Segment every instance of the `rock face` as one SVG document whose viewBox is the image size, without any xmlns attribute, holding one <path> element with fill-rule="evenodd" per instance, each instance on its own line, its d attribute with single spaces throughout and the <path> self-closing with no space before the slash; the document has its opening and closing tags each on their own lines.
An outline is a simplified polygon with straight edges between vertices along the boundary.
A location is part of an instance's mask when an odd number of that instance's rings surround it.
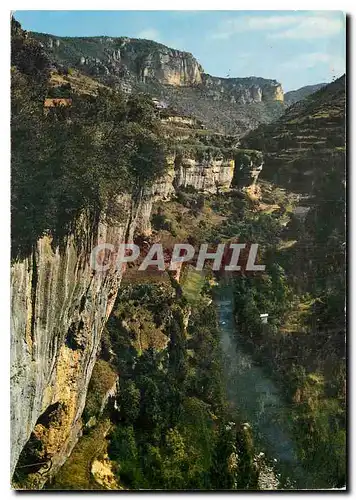
<svg viewBox="0 0 356 500">
<path fill-rule="evenodd" d="M 114 399 L 117 395 L 119 390 L 119 378 L 118 376 L 115 382 L 112 386 L 106 393 L 103 398 L 101 403 L 100 414 L 102 414 L 110 401 Z"/>
<path fill-rule="evenodd" d="M 40 41 L 53 65 L 65 73 L 68 68 L 74 68 L 105 85 L 110 86 L 128 93 L 138 91 L 147 93 L 175 108 L 180 114 L 192 116 L 203 121 L 208 128 L 219 132 L 241 136 L 261 123 L 267 123 L 281 115 L 284 110 L 284 96 L 281 84 L 275 80 L 256 77 L 240 78 L 221 78 L 207 74 L 192 54 L 174 49 L 153 41 L 133 38 L 87 37 L 83 38 L 57 37 L 40 33 L 31 33 L 31 36 Z"/>
<path fill-rule="evenodd" d="M 225 159 L 221 157 L 216 158 L 212 157 L 204 158 L 200 160 L 181 157 L 177 157 L 175 161 L 176 163 L 176 176 L 174 182 L 177 187 L 192 187 L 196 190 L 211 193 L 216 193 L 228 189 L 232 181 L 234 170 L 234 159 Z"/>
<path fill-rule="evenodd" d="M 182 86 L 193 85 L 197 84 L 201 82 L 201 74 L 203 70 L 192 54 L 172 49 L 160 44 L 148 40 L 144 40 L 125 38 L 120 38 L 112 41 L 113 47 L 112 51 L 108 48 L 106 52 L 107 61 L 103 60 L 85 60 L 85 64 L 95 63 L 99 68 L 102 63 L 107 73 L 118 72 L 121 76 L 134 78 L 141 82 L 147 82 L 151 80 L 156 80 L 163 84 Z"/>
<path fill-rule="evenodd" d="M 166 175 L 143 193 L 140 199 L 135 201 L 128 197 L 116 201 L 126 215 L 120 223 L 107 222 L 104 214 L 96 230 L 91 232 L 85 216 L 78 223 L 78 234 L 71 235 L 63 248 L 52 248 L 50 237 L 45 236 L 41 238 L 32 254 L 24 260 L 13 264 L 11 271 L 11 427 L 11 473 L 13 473 L 20 454 L 35 428 L 36 437 L 46 446 L 42 455 L 52 462 L 50 474 L 54 474 L 67 458 L 76 443 L 81 430 L 81 417 L 85 404 L 87 390 L 96 357 L 102 330 L 110 314 L 117 295 L 121 279 L 120 271 L 113 269 L 104 274 L 93 270 L 90 264 L 90 252 L 98 243 L 109 242 L 115 246 L 126 241 L 132 241 L 135 228 L 148 232 L 152 203 L 158 199 L 169 199 L 177 188 L 189 186 L 198 190 L 210 192 L 229 188 L 233 177 L 234 163 L 233 159 L 218 157 L 203 157 L 199 159 L 191 155 L 173 155 L 168 158 L 169 168 Z M 49 476 L 44 472 L 37 487 L 41 487 Z"/>
<path fill-rule="evenodd" d="M 106 453 L 100 460 L 96 459 L 92 462 L 91 469 L 91 473 L 97 483 L 101 485 L 105 490 L 117 490 L 121 489 L 117 481 L 116 476 L 112 468 L 112 463 Z"/>
<path fill-rule="evenodd" d="M 202 68 L 191 54 L 167 48 L 151 53 L 139 61 L 137 68 L 138 78 L 144 82 L 150 79 L 155 79 L 164 84 L 183 86 L 195 85 L 201 83 L 201 76 Z M 128 59 L 131 64 L 132 59 Z"/>
<path fill-rule="evenodd" d="M 150 40 L 121 37 L 117 38 L 101 37 L 71 38 L 67 37 L 54 39 L 49 35 L 37 33 L 31 35 L 40 40 L 49 53 L 51 58 L 62 64 L 71 65 L 95 75 L 104 77 L 110 75 L 131 84 L 135 82 L 148 83 L 155 82 L 162 85 L 183 86 L 200 86 L 214 100 L 228 99 L 231 103 L 245 104 L 263 102 L 283 101 L 284 95 L 281 85 L 277 81 L 257 77 L 239 78 L 219 78 L 205 73 L 202 67 L 191 53 L 180 51 Z"/>
<path fill-rule="evenodd" d="M 131 82 L 135 81 L 146 83 L 152 81 L 157 81 L 164 85 L 187 86 L 200 84 L 202 80 L 203 69 L 192 54 L 170 48 L 162 44 L 149 40 L 121 37 L 117 38 L 103 37 L 67 38 L 58 38 L 54 41 L 51 36 L 39 33 L 32 33 L 32 37 L 38 38 L 54 60 L 62 64 L 69 64 L 87 71 L 94 75 L 101 76 L 110 75 Z"/>
<path fill-rule="evenodd" d="M 233 183 L 236 187 L 242 188 L 255 185 L 260 174 L 263 168 L 263 156 L 260 151 L 250 150 L 240 150 L 235 156 L 235 165 Z"/>
<path fill-rule="evenodd" d="M 127 199 L 120 202 L 126 207 L 127 218 L 116 225 L 107 223 L 104 216 L 95 233 L 91 235 L 85 218 L 78 223 L 80 234 L 71 236 L 63 249 L 52 249 L 50 237 L 45 236 L 38 241 L 36 248 L 28 258 L 13 265 L 11 271 L 11 443 L 11 473 L 13 472 L 21 451 L 37 423 L 44 424 L 46 456 L 52 460 L 51 473 L 56 471 L 63 463 L 77 441 L 81 425 L 80 419 L 85 403 L 87 389 L 96 357 L 102 329 L 112 309 L 121 279 L 121 273 L 114 268 L 105 274 L 93 272 L 89 260 L 91 250 L 96 244 L 107 241 L 118 244 L 132 238 L 140 206 Z M 55 421 L 51 417 L 55 412 Z"/>
<path fill-rule="evenodd" d="M 232 103 L 241 104 L 246 104 L 278 101 L 283 102 L 284 96 L 281 84 L 274 80 L 268 80 L 261 78 L 252 77 L 248 78 L 220 78 L 205 74 L 203 76 L 203 83 L 206 93 L 215 100 L 227 100 Z"/>
<path fill-rule="evenodd" d="M 191 153 L 187 154 L 176 153 L 171 155 L 167 158 L 168 164 L 168 169 L 166 175 L 153 184 L 143 195 L 141 213 L 138 223 L 138 227 L 141 233 L 149 235 L 151 231 L 150 218 L 152 206 L 155 201 L 162 200 L 168 200 L 174 195 L 175 191 L 181 188 L 192 188 L 198 192 L 213 193 L 218 193 L 228 190 L 231 186 L 234 175 L 235 162 L 232 156 L 212 155 L 206 155 L 204 156 Z"/>
</svg>

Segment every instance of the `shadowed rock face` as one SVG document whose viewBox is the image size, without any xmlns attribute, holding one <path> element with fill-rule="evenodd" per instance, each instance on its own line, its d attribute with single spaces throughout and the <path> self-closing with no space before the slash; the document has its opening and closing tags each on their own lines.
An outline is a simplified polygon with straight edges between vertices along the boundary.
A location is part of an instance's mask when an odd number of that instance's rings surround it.
<svg viewBox="0 0 356 500">
<path fill-rule="evenodd" d="M 260 151 L 250 150 L 240 150 L 235 156 L 235 167 L 233 181 L 234 186 L 241 188 L 250 186 L 256 184 L 258 178 L 263 168 L 263 156 Z"/>
<path fill-rule="evenodd" d="M 33 253 L 28 258 L 13 265 L 11 271 L 11 429 L 11 472 L 13 472 L 19 455 L 35 426 L 48 409 L 54 405 L 60 407 L 60 417 L 53 423 L 49 422 L 43 434 L 44 456 L 52 459 L 51 473 L 56 472 L 70 453 L 76 442 L 81 428 L 81 416 L 85 403 L 87 389 L 96 357 L 102 330 L 113 306 L 121 279 L 121 272 L 113 268 L 105 274 L 94 272 L 90 265 L 90 251 L 98 243 L 108 241 L 116 245 L 131 238 L 139 211 L 140 204 L 134 204 L 128 197 L 122 201 L 126 207 L 127 218 L 116 225 L 106 223 L 105 215 L 94 232 L 90 231 L 88 222 L 84 217 L 77 223 L 81 235 L 71 235 L 62 249 L 52 248 L 50 239 L 47 235 L 39 239 Z M 40 480 L 43 484 L 47 478 L 45 473 Z"/>
</svg>

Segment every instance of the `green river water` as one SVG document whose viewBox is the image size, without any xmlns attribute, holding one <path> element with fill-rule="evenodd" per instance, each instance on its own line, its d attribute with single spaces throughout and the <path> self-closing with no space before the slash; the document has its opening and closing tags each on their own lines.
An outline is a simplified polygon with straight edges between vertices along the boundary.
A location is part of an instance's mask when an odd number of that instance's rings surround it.
<svg viewBox="0 0 356 500">
<path fill-rule="evenodd" d="M 290 409 L 285 399 L 282 391 L 261 366 L 255 363 L 243 347 L 243 339 L 239 338 L 234 319 L 234 312 L 232 289 L 226 284 L 221 283 L 217 288 L 214 301 L 217 307 L 221 336 L 221 343 L 224 361 L 224 372 L 229 403 L 252 428 L 256 448 L 257 452 L 264 453 L 266 462 L 270 465 L 279 481 L 279 488 L 288 489 L 308 489 L 319 488 L 313 482 L 313 474 L 303 469 L 298 458 L 291 426 Z"/>
</svg>

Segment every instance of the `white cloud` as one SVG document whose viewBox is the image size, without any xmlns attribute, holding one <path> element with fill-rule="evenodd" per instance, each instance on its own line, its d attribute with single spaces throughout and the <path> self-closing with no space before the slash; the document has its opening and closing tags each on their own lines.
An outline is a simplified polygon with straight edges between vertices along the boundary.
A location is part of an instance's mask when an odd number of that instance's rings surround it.
<svg viewBox="0 0 356 500">
<path fill-rule="evenodd" d="M 274 33 L 269 36 L 270 38 L 299 39 L 311 39 L 328 37 L 336 35 L 342 31 L 344 27 L 344 23 L 342 19 L 338 18 L 332 18 L 328 16 L 308 16 L 310 17 L 301 18 L 298 23 L 286 30 L 280 32 Z"/>
<path fill-rule="evenodd" d="M 252 17 L 247 20 L 247 25 L 249 29 L 260 30 L 273 29 L 284 28 L 285 26 L 294 24 L 298 21 L 298 16 L 292 15 L 288 15 L 284 16 L 266 16 Z"/>
<path fill-rule="evenodd" d="M 327 66 L 330 73 L 336 75 L 342 75 L 345 71 L 345 59 L 341 57 L 326 53 L 314 52 L 299 55 L 282 64 L 282 66 L 286 69 L 294 71 L 298 71 L 313 68 L 322 65 Z"/>
<path fill-rule="evenodd" d="M 213 38 L 220 39 L 227 39 L 238 33 L 257 30 L 265 30 L 276 29 L 281 27 L 284 28 L 296 22 L 296 16 L 292 15 L 286 16 L 244 16 L 223 21 L 219 26 L 217 32 L 213 34 Z"/>
<path fill-rule="evenodd" d="M 234 35 L 239 33 L 251 31 L 266 31 L 269 38 L 307 39 L 327 37 L 332 36 L 342 31 L 344 27 L 344 22 L 338 12 L 314 12 L 303 14 L 249 16 L 237 17 L 223 21 L 218 27 L 217 31 L 211 36 L 216 39 L 228 39 Z"/>
<path fill-rule="evenodd" d="M 154 28 L 147 28 L 137 33 L 136 38 L 138 38 L 150 40 L 160 41 L 160 33 Z"/>
</svg>

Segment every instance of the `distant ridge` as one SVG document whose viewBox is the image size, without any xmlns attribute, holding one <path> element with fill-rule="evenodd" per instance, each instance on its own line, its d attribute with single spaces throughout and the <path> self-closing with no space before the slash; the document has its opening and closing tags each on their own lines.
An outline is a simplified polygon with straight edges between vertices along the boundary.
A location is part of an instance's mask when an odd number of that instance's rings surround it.
<svg viewBox="0 0 356 500">
<path fill-rule="evenodd" d="M 221 78 L 207 74 L 192 54 L 171 48 L 151 40 L 123 37 L 59 37 L 49 34 L 29 32 L 29 35 L 39 41 L 53 64 L 53 69 L 63 71 L 74 69 L 108 86 L 128 92 L 145 92 L 175 108 L 180 114 L 192 116 L 202 121 L 207 128 L 223 133 L 232 134 L 240 137 L 256 127 L 261 123 L 268 123 L 281 115 L 284 110 L 284 94 L 281 84 L 276 80 L 257 77 L 233 78 Z"/>
<path fill-rule="evenodd" d="M 323 87 L 324 87 L 329 84 L 327 83 L 319 83 L 317 84 L 305 86 L 293 91 L 286 92 L 284 96 L 284 101 L 287 106 L 289 106 L 307 97 L 311 94 L 319 90 Z"/>
</svg>

